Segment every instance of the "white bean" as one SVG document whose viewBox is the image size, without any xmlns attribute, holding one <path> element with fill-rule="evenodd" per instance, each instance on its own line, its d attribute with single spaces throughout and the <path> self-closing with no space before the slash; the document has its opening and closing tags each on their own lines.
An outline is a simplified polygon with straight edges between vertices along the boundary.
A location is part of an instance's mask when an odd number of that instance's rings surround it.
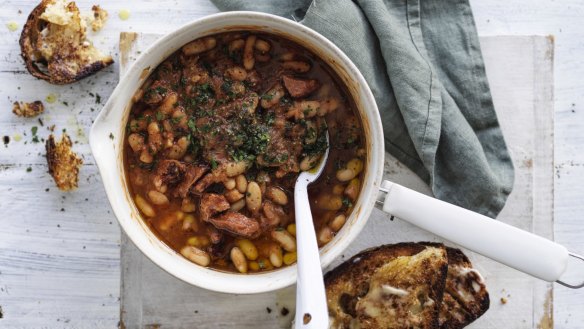
<svg viewBox="0 0 584 329">
<path fill-rule="evenodd" d="M 232 189 L 232 190 L 227 191 L 224 195 L 226 199 L 227 199 L 229 203 L 234 203 L 240 200 L 245 196 L 237 190 L 236 189 Z"/>
<path fill-rule="evenodd" d="M 280 247 L 281 246 L 273 245 L 270 247 L 269 254 L 269 259 L 273 266 L 277 268 L 281 267 L 283 262 L 283 258 L 282 251 Z"/>
<path fill-rule="evenodd" d="M 341 196 L 323 193 L 318 196 L 315 203 L 320 209 L 328 210 L 332 210 L 335 211 L 341 209 L 343 205 Z"/>
<path fill-rule="evenodd" d="M 135 152 L 141 151 L 144 146 L 144 138 L 141 134 L 133 133 L 128 136 L 128 143 L 134 152 Z"/>
<path fill-rule="evenodd" d="M 330 98 L 321 102 L 320 108 L 318 110 L 318 116 L 323 116 L 336 110 L 339 106 L 339 101 L 335 98 Z"/>
<path fill-rule="evenodd" d="M 147 149 L 143 149 L 139 158 L 141 162 L 149 164 L 150 162 L 151 164 L 153 160 L 153 156 L 151 155 Z"/>
<path fill-rule="evenodd" d="M 346 168 L 342 169 L 339 169 L 336 174 L 336 178 L 341 181 L 343 182 L 352 180 L 354 178 L 362 171 L 363 167 L 363 163 L 360 159 L 356 158 L 350 160 L 347 164 Z"/>
<path fill-rule="evenodd" d="M 293 252 L 297 250 L 296 242 L 294 238 L 290 233 L 285 230 L 275 230 L 271 232 L 271 237 L 282 246 L 285 250 L 289 252 Z"/>
<path fill-rule="evenodd" d="M 238 201 L 232 204 L 231 203 L 230 209 L 231 211 L 235 211 L 236 212 L 244 208 L 246 204 L 246 200 L 243 198 Z"/>
<path fill-rule="evenodd" d="M 181 249 L 180 253 L 186 258 L 195 263 L 201 266 L 208 266 L 210 263 L 210 256 L 204 251 L 200 249 L 193 246 L 186 246 Z"/>
<path fill-rule="evenodd" d="M 223 182 L 224 185 L 227 190 L 231 190 L 235 188 L 236 186 L 236 180 L 232 178 L 229 178 Z"/>
<path fill-rule="evenodd" d="M 154 121 L 147 126 L 147 130 L 149 135 L 152 135 L 160 133 L 160 127 L 158 123 Z"/>
<path fill-rule="evenodd" d="M 152 203 L 156 205 L 167 205 L 169 204 L 169 200 L 166 196 L 166 195 L 162 193 L 155 190 L 152 190 L 148 192 L 148 196 Z"/>
<path fill-rule="evenodd" d="M 251 181 L 253 182 L 248 183 L 246 197 L 246 203 L 247 207 L 250 211 L 254 212 L 260 209 L 262 201 L 262 198 L 260 186 L 255 182 Z"/>
<path fill-rule="evenodd" d="M 242 174 L 246 171 L 248 167 L 248 163 L 245 161 L 242 161 L 238 162 L 231 162 L 226 164 L 225 167 L 225 171 L 227 176 L 230 177 L 234 177 L 238 175 Z"/>
<path fill-rule="evenodd" d="M 259 50 L 261 52 L 266 53 L 264 52 L 269 52 L 271 48 L 271 46 L 269 42 L 262 39 L 257 39 L 255 43 L 255 49 Z"/>
<path fill-rule="evenodd" d="M 246 239 L 236 239 L 236 244 L 241 250 L 243 252 L 247 259 L 252 260 L 252 261 L 257 259 L 258 257 L 258 251 L 255 245 L 250 240 Z"/>
<path fill-rule="evenodd" d="M 294 102 L 294 105 L 290 108 L 286 114 L 287 119 L 292 117 L 297 120 L 301 119 L 314 117 L 318 113 L 320 106 L 320 101 L 309 101 L 303 100 L 305 101 L 300 101 Z"/>
<path fill-rule="evenodd" d="M 291 70 L 298 73 L 304 73 L 308 72 L 311 68 L 310 64 L 306 62 L 302 61 L 286 61 L 282 63 L 282 67 L 286 69 Z"/>
<path fill-rule="evenodd" d="M 237 39 L 230 42 L 228 48 L 230 53 L 232 53 L 243 48 L 245 44 L 245 40 L 241 39 Z"/>
<path fill-rule="evenodd" d="M 178 100 L 178 94 L 174 92 L 169 92 L 165 97 L 158 109 L 158 111 L 167 115 L 170 115 L 173 111 L 174 113 L 175 105 Z"/>
<path fill-rule="evenodd" d="M 360 182 L 359 178 L 353 178 L 344 190 L 344 195 L 345 195 L 353 201 L 355 201 L 359 192 Z"/>
<path fill-rule="evenodd" d="M 177 211 L 167 214 L 159 221 L 158 226 L 159 230 L 163 231 L 167 231 L 176 223 L 181 220 L 185 217 L 185 214 L 181 211 Z"/>
<path fill-rule="evenodd" d="M 276 105 L 285 94 L 285 90 L 281 84 L 277 84 L 269 90 L 263 97 L 262 95 L 261 105 L 263 108 L 268 109 Z"/>
<path fill-rule="evenodd" d="M 247 178 L 245 177 L 246 176 L 241 174 L 237 176 L 236 175 L 235 181 L 237 190 L 242 193 L 245 193 L 247 189 Z"/>
<path fill-rule="evenodd" d="M 181 203 L 181 209 L 182 211 L 187 213 L 191 213 L 196 211 L 196 204 L 189 198 L 184 198 Z"/>
<path fill-rule="evenodd" d="M 204 37 L 206 38 L 201 38 L 193 41 L 189 43 L 182 47 L 182 52 L 187 56 L 199 54 L 206 51 L 213 49 L 216 45 L 216 39 L 213 37 Z"/>
<path fill-rule="evenodd" d="M 180 138 L 179 139 L 176 144 L 172 145 L 169 150 L 167 155 L 170 159 L 174 159 L 177 160 L 182 158 L 186 153 L 188 149 L 189 142 L 187 137 L 185 136 L 184 136 Z"/>
<path fill-rule="evenodd" d="M 305 144 L 314 144 L 317 140 L 318 134 L 318 130 L 316 124 L 311 120 L 307 120 L 306 123 L 306 127 Z"/>
<path fill-rule="evenodd" d="M 329 226 L 333 231 L 338 232 L 346 222 L 346 215 L 342 214 L 338 214 L 329 224 Z"/>
<path fill-rule="evenodd" d="M 302 160 L 300 164 L 300 170 L 303 171 L 307 171 L 314 167 L 318 162 L 320 158 L 320 155 L 308 155 L 310 156 L 305 156 Z"/>
<path fill-rule="evenodd" d="M 247 73 L 245 69 L 241 67 L 235 66 L 237 67 L 233 67 L 229 68 L 225 71 L 228 76 L 233 80 L 238 81 L 242 81 L 246 79 L 247 75 Z"/>
<path fill-rule="evenodd" d="M 146 216 L 149 217 L 153 217 L 157 214 L 156 213 L 152 206 L 141 196 L 140 195 L 136 195 L 135 197 L 135 201 L 136 205 L 141 212 Z"/>
<path fill-rule="evenodd" d="M 266 196 L 271 200 L 276 203 L 280 205 L 286 205 L 288 202 L 288 197 L 285 192 L 281 189 L 276 187 L 270 187 L 266 189 Z"/>
<path fill-rule="evenodd" d="M 250 35 L 246 40 L 244 47 L 243 56 L 243 64 L 246 70 L 252 70 L 254 66 L 255 62 L 255 59 L 253 55 L 253 50 L 256 42 L 256 38 L 258 38 L 254 35 Z"/>
<path fill-rule="evenodd" d="M 233 247 L 231 250 L 230 255 L 232 261 L 237 270 L 241 273 L 246 273 L 248 270 L 248 264 L 245 256 L 241 249 L 237 247 Z"/>
<path fill-rule="evenodd" d="M 294 59 L 296 55 L 292 52 L 287 52 L 280 55 L 279 60 L 282 61 L 290 61 Z"/>
<path fill-rule="evenodd" d="M 329 226 L 323 226 L 320 230 L 318 234 L 318 239 L 319 245 L 323 245 L 331 241 L 334 236 L 334 233 Z"/>
</svg>

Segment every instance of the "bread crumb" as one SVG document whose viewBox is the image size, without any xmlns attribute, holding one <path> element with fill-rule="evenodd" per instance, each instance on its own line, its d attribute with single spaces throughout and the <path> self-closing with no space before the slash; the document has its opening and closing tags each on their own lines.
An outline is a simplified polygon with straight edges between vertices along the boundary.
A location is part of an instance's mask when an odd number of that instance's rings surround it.
<svg viewBox="0 0 584 329">
<path fill-rule="evenodd" d="M 93 18 L 91 22 L 91 26 L 93 31 L 96 32 L 102 29 L 106 22 L 108 18 L 108 12 L 100 7 L 99 5 L 94 5 L 92 8 L 93 14 Z"/>
<path fill-rule="evenodd" d="M 66 133 L 63 133 L 60 142 L 56 143 L 53 133 L 50 135 L 46 142 L 46 155 L 49 171 L 59 189 L 63 191 L 69 191 L 77 188 L 79 169 L 83 162 L 81 158 L 76 153 L 71 150 L 72 143 L 69 137 Z"/>
<path fill-rule="evenodd" d="M 17 101 L 13 103 L 13 109 L 12 111 L 16 116 L 29 118 L 37 116 L 44 112 L 44 104 L 40 101 L 35 101 L 31 103 L 21 102 Z"/>
<path fill-rule="evenodd" d="M 506 304 L 508 301 L 508 299 L 504 297 L 501 297 L 500 301 L 502 305 L 503 303 L 503 305 Z"/>
</svg>

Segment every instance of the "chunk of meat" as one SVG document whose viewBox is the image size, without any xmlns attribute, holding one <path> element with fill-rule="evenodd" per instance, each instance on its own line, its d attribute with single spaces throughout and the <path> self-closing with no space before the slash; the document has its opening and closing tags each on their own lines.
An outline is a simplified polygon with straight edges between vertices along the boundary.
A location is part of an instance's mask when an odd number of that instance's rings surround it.
<svg viewBox="0 0 584 329">
<path fill-rule="evenodd" d="M 227 118 L 238 114 L 242 111 L 248 112 L 252 114 L 254 113 L 258 105 L 259 101 L 259 96 L 254 92 L 246 94 L 243 98 L 236 99 L 224 105 L 220 106 L 215 109 L 216 115 L 223 116 L 221 117 Z"/>
<path fill-rule="evenodd" d="M 213 184 L 225 181 L 227 177 L 225 170 L 220 170 L 223 168 L 217 168 L 211 172 L 206 175 L 195 184 L 194 191 L 196 193 L 201 193 L 207 189 L 207 188 Z"/>
<path fill-rule="evenodd" d="M 282 79 L 285 87 L 291 96 L 295 98 L 301 98 L 307 96 L 319 88 L 321 84 L 317 80 L 313 79 L 303 79 L 295 78 L 288 76 L 283 76 Z"/>
<path fill-rule="evenodd" d="M 214 245 L 219 244 L 223 239 L 223 233 L 213 226 L 211 225 L 210 224 L 207 228 L 207 232 L 211 242 Z"/>
<path fill-rule="evenodd" d="M 230 208 L 230 204 L 223 195 L 210 193 L 207 193 L 202 195 L 200 203 L 200 214 L 201 220 L 206 221 L 210 221 L 211 217 L 217 214 L 227 210 Z"/>
<path fill-rule="evenodd" d="M 228 211 L 218 217 L 209 219 L 209 222 L 214 225 L 218 229 L 226 231 L 235 235 L 248 238 L 256 238 L 261 232 L 260 225 L 257 221 L 242 214 L 237 212 Z"/>
<path fill-rule="evenodd" d="M 284 210 L 281 206 L 277 205 L 272 202 L 268 201 L 265 201 L 263 207 L 263 212 L 266 217 L 278 225 L 284 220 L 286 219 L 286 214 Z"/>
<path fill-rule="evenodd" d="M 275 124 L 270 131 L 270 139 L 265 153 L 257 157 L 256 162 L 261 166 L 278 167 L 276 173 L 276 177 L 280 178 L 289 173 L 299 172 L 299 164 L 298 159 L 302 152 L 303 137 L 305 134 L 305 129 L 299 124 L 294 124 L 287 122 L 282 125 Z"/>
<path fill-rule="evenodd" d="M 221 163 L 228 160 L 228 156 L 226 148 L 229 141 L 229 133 L 232 129 L 232 125 L 224 118 L 220 116 L 214 116 L 212 117 L 204 117 L 198 118 L 195 122 L 197 132 L 196 137 L 200 142 L 203 147 L 202 150 L 202 154 L 205 159 L 210 162 L 215 161 Z"/>
<path fill-rule="evenodd" d="M 191 188 L 209 169 L 209 167 L 205 165 L 188 165 L 182 180 L 177 186 L 173 193 L 174 195 L 179 197 L 184 198 L 189 194 Z"/>
<path fill-rule="evenodd" d="M 156 105 L 160 103 L 164 98 L 166 94 L 169 89 L 168 87 L 168 83 L 160 80 L 156 80 L 145 92 L 142 98 L 143 102 L 149 105 Z"/>
<path fill-rule="evenodd" d="M 165 185 L 169 187 L 174 187 L 182 181 L 186 171 L 186 165 L 180 161 L 174 160 L 163 160 L 159 162 L 155 172 L 154 173 L 153 181 L 155 186 L 159 188 Z"/>
</svg>

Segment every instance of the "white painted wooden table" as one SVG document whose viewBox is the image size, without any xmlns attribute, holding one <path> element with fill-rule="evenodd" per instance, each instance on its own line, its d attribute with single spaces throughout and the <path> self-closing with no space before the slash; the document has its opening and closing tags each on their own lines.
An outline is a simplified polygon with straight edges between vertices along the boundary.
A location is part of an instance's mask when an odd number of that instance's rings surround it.
<svg viewBox="0 0 584 329">
<path fill-rule="evenodd" d="M 4 25 L 13 20 L 21 27 L 34 4 L 32 0 L 0 1 L 0 108 L 0 136 L 9 135 L 12 140 L 7 148 L 0 144 L 0 270 L 0 305 L 5 316 L 0 321 L 0 328 L 115 328 L 119 322 L 120 232 L 107 202 L 85 137 L 93 119 L 101 107 L 96 96 L 106 99 L 117 82 L 117 65 L 81 83 L 62 87 L 49 85 L 30 76 L 24 70 L 17 43 L 19 32 L 10 32 Z M 584 62 L 584 3 L 580 1 L 505 1 L 483 0 L 472 2 L 476 21 L 480 35 L 554 35 L 556 40 L 555 57 L 555 206 L 555 239 L 575 252 L 584 253 L 584 135 Z M 206 1 L 174 1 L 162 0 L 121 2 L 102 0 L 101 5 L 110 12 L 111 18 L 104 30 L 94 37 L 96 45 L 117 52 L 118 33 L 123 30 L 157 33 L 164 33 L 188 21 L 218 11 Z M 76 193 L 59 193 L 46 171 L 43 143 L 32 143 L 31 128 L 37 125 L 40 138 L 48 135 L 47 127 L 54 123 L 59 131 L 65 128 L 78 143 L 74 148 L 83 155 L 86 165 L 82 168 L 80 187 Z M 582 328 L 584 324 L 584 292 L 556 287 L 554 291 L 554 319 L 556 328 Z M 47 105 L 47 113 L 43 116 L 44 126 L 35 120 L 18 119 L 10 113 L 11 101 L 43 99 L 50 93 L 58 94 L 58 102 Z M 131 17 L 125 21 L 118 19 L 117 12 L 122 9 L 130 9 Z M 88 9 L 94 2 L 78 1 L 80 7 Z M 14 142 L 14 135 L 22 135 L 22 141 Z"/>
</svg>

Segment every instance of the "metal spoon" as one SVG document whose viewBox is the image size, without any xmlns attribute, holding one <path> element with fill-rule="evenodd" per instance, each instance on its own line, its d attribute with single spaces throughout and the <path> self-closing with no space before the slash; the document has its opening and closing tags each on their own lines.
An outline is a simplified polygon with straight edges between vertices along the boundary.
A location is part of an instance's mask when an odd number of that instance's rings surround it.
<svg viewBox="0 0 584 329">
<path fill-rule="evenodd" d="M 297 278 L 295 329 L 324 329 L 329 327 L 329 321 L 326 297 L 323 276 L 319 255 L 319 251 L 310 207 L 308 198 L 307 187 L 318 178 L 324 169 L 329 152 L 329 136 L 327 130 L 326 137 L 327 148 L 318 165 L 307 171 L 302 172 L 297 179 L 294 192 L 296 225 L 298 280 Z"/>
</svg>

